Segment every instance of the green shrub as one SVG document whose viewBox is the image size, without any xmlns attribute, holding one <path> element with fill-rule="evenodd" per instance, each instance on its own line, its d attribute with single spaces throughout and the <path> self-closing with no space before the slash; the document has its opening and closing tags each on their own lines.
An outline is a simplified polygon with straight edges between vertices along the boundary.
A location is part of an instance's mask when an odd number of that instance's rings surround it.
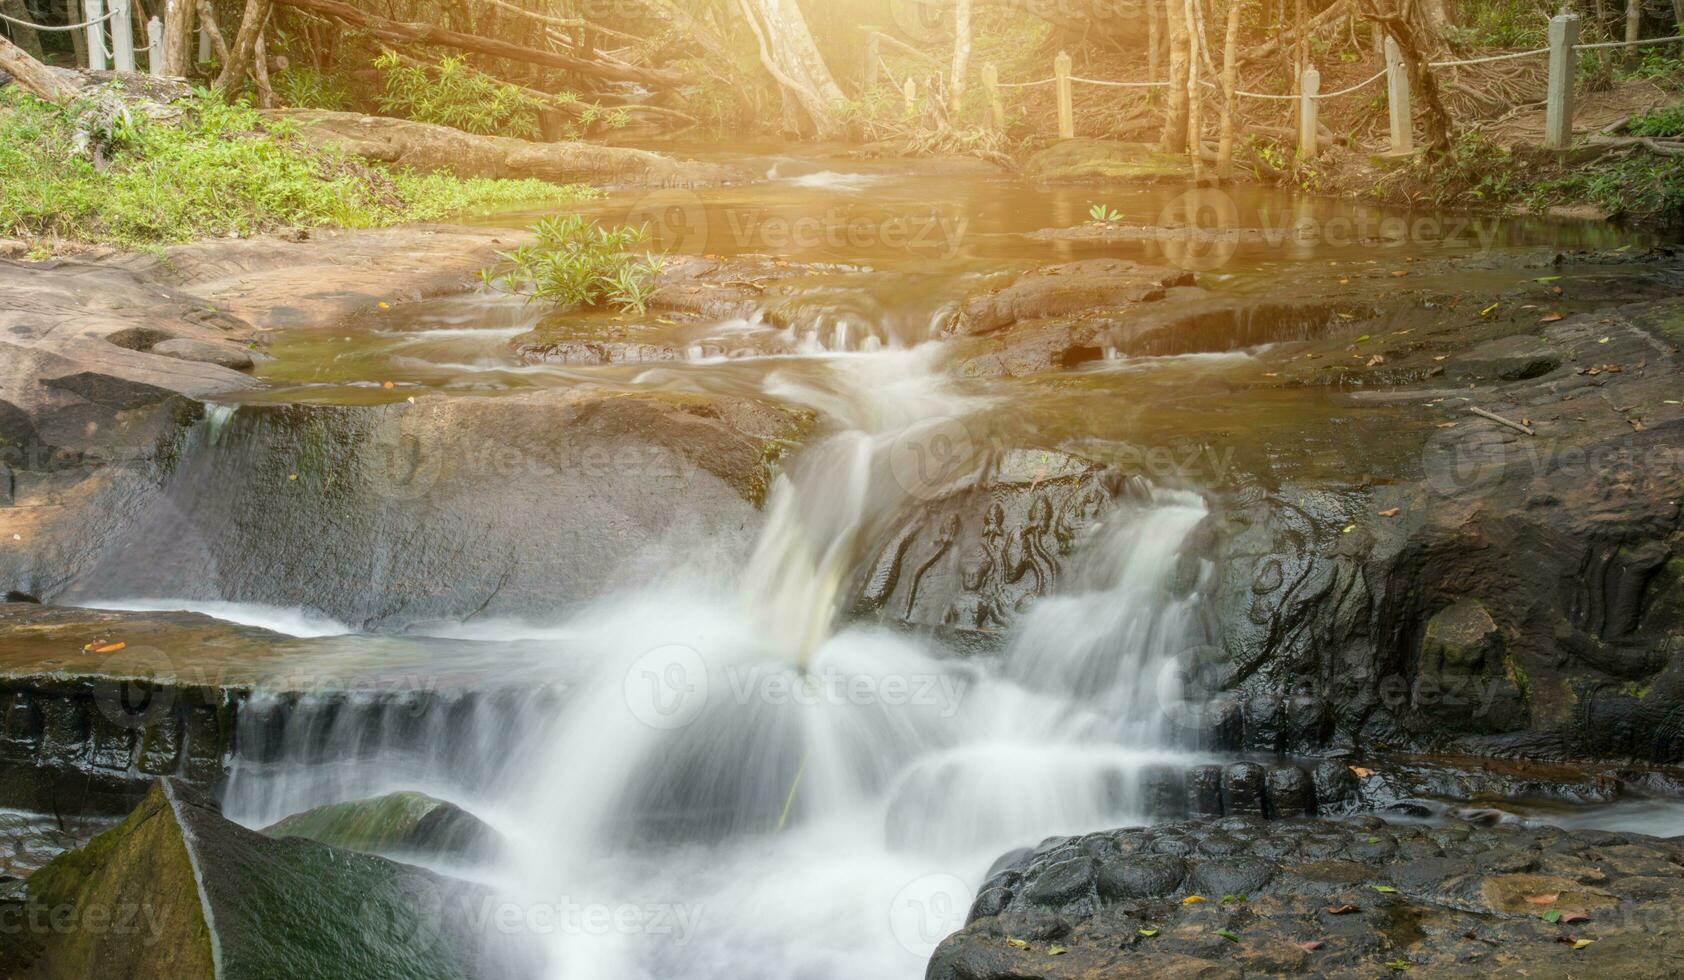
<svg viewBox="0 0 1684 980">
<path fill-rule="evenodd" d="M 648 243 L 650 236 L 647 227 L 630 225 L 608 230 L 575 214 L 545 219 L 532 228 L 538 242 L 501 255 L 507 263 L 504 269 L 481 273 L 489 285 L 499 285 L 565 309 L 609 305 L 628 312 L 645 313 L 663 259 L 646 251 L 638 255 L 634 250 Z"/>
<path fill-rule="evenodd" d="M 591 191 L 530 181 L 465 180 L 388 171 L 305 142 L 289 124 L 267 122 L 245 103 L 228 104 L 205 92 L 176 104 L 181 118 L 165 122 L 129 114 L 108 92 L 62 107 L 33 98 L 13 86 L 0 93 L 0 235 L 136 247 L 178 243 L 210 236 L 245 236 L 280 228 L 323 226 L 365 227 L 440 218 L 462 210 L 512 203 L 575 200 Z"/>
<path fill-rule="evenodd" d="M 545 104 L 517 87 L 493 79 L 469 67 L 461 57 L 446 57 L 435 67 L 419 67 L 403 63 L 395 53 L 387 52 L 373 62 L 383 77 L 384 90 L 377 103 L 383 113 L 446 126 L 481 135 L 503 135 L 535 140 L 539 136 L 538 114 Z"/>
<path fill-rule="evenodd" d="M 1633 119 L 1629 126 L 1629 130 L 1633 135 L 1650 137 L 1669 137 L 1684 136 L 1684 104 L 1679 104 L 1663 109 L 1655 109 Z"/>
</svg>

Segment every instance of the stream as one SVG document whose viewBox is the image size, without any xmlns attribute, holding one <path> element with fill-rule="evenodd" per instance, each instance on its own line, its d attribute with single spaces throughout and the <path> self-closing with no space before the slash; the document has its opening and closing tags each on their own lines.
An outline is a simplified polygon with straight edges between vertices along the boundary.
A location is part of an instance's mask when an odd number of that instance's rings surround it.
<svg viewBox="0 0 1684 980">
<path fill-rule="evenodd" d="M 1378 477 L 1405 464 L 1386 440 L 1388 411 L 1329 389 L 1247 390 L 1258 347 L 1308 336 L 1326 326 L 1273 322 L 1198 338 L 1156 356 L 1103 350 L 1060 374 L 986 378 L 955 370 L 941 324 L 971 291 L 1037 265 L 1101 256 L 1175 265 L 1163 242 L 1086 244 L 1025 236 L 1080 225 L 1101 202 L 1131 225 L 1152 226 L 1177 205 L 1175 188 L 1046 188 L 985 174 L 928 172 L 751 147 L 730 152 L 769 179 L 722 190 L 612 195 L 585 208 L 606 223 L 648 215 L 667 249 L 728 257 L 769 252 L 802 268 L 789 284 L 802 309 L 783 327 L 752 316 L 697 323 L 599 312 L 556 317 L 519 299 L 487 292 L 401 305 L 352 323 L 278 334 L 254 391 L 213 407 L 196 428 L 143 558 L 78 587 L 80 606 L 188 610 L 354 648 L 374 633 L 423 639 L 426 660 L 368 666 L 364 704 L 279 683 L 253 700 L 292 713 L 282 740 L 246 730 L 220 797 L 228 817 L 255 829 L 316 806 L 413 790 L 452 802 L 495 829 L 503 843 L 483 860 L 430 860 L 434 870 L 488 886 L 494 908 L 435 907 L 430 915 L 485 914 L 485 941 L 520 946 L 544 977 L 919 978 L 936 943 L 957 928 L 997 857 L 1048 837 L 1144 823 L 1147 773 L 1211 760 L 1176 727 L 1182 654 L 1211 640 L 1204 592 L 1214 569 L 1187 556 L 1213 483 L 1262 454 L 1270 429 L 1337 416 L 1349 442 L 1304 448 L 1302 472 L 1339 471 L 1358 453 Z M 261 471 L 276 481 L 274 429 L 285 412 L 382 412 L 425 399 L 497 399 L 546 390 L 742 394 L 813 414 L 818 431 L 777 465 L 757 526 L 737 555 L 683 521 L 624 567 L 599 569 L 607 587 L 580 602 L 514 604 L 454 618 L 351 616 L 313 598 L 309 566 L 245 567 L 213 547 L 236 519 L 205 502 L 212 491 Z M 1216 430 L 1229 450 L 1201 465 L 1156 472 L 1089 525 L 1042 600 L 1001 613 L 997 650 L 960 651 L 935 632 L 858 622 L 846 600 L 877 542 L 911 509 L 1018 448 L 1057 447 L 1103 463 Z M 1602 225 L 1392 215 L 1269 191 L 1241 190 L 1232 198 L 1244 227 L 1314 226 L 1317 236 L 1242 244 L 1200 283 L 1226 299 L 1269 298 L 1287 281 L 1438 256 L 1618 244 L 1618 233 Z M 685 354 L 658 362 L 573 364 L 523 358 L 513 341 L 537 330 L 635 337 Z M 243 524 L 237 537 L 255 554 L 284 553 L 310 521 L 294 514 L 266 535 Z M 451 708 L 422 715 L 373 707 L 391 691 L 437 693 Z M 402 533 L 375 531 L 379 550 L 412 546 Z M 531 478 L 519 471 L 481 473 L 487 484 Z M 511 213 L 488 221 L 517 228 L 537 216 Z M 1641 806 L 1615 822 L 1666 820 Z"/>
</svg>

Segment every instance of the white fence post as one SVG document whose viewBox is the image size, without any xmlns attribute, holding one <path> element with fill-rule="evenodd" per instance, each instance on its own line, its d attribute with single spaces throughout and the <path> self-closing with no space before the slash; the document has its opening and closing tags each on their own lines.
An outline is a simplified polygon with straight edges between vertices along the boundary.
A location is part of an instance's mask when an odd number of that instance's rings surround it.
<svg viewBox="0 0 1684 980">
<path fill-rule="evenodd" d="M 104 37 L 104 24 L 101 19 L 104 15 L 104 7 L 103 0 L 84 0 L 84 19 L 90 22 L 86 28 L 89 68 L 93 70 L 103 70 L 107 69 L 106 48 Z"/>
<path fill-rule="evenodd" d="M 1061 139 L 1073 139 L 1075 134 L 1074 119 L 1072 74 L 1073 60 L 1067 52 L 1061 51 L 1056 58 L 1054 67 L 1057 93 L 1059 135 Z"/>
<path fill-rule="evenodd" d="M 1576 55 L 1574 48 L 1578 41 L 1580 21 L 1577 15 L 1563 13 L 1551 19 L 1549 30 L 1550 50 L 1549 61 L 1548 96 L 1544 145 L 1545 149 L 1566 150 L 1572 143 Z"/>
<path fill-rule="evenodd" d="M 1389 36 L 1385 38 L 1385 48 L 1391 145 L 1394 154 L 1407 155 L 1413 153 L 1413 125 L 1411 84 L 1401 51 L 1395 40 Z"/>
<path fill-rule="evenodd" d="M 115 14 L 110 22 L 114 68 L 118 71 L 133 72 L 135 65 L 131 11 L 132 0 L 111 0 L 111 8 Z"/>
<path fill-rule="evenodd" d="M 1314 66 L 1309 66 L 1304 71 L 1301 81 L 1299 151 L 1300 156 L 1305 159 L 1313 159 L 1318 153 L 1319 130 L 1317 97 L 1320 93 L 1320 74 Z"/>
<path fill-rule="evenodd" d="M 164 59 L 163 44 L 164 27 L 160 18 L 154 16 L 147 23 L 149 73 L 154 76 L 161 76 L 163 72 L 163 63 Z"/>
</svg>

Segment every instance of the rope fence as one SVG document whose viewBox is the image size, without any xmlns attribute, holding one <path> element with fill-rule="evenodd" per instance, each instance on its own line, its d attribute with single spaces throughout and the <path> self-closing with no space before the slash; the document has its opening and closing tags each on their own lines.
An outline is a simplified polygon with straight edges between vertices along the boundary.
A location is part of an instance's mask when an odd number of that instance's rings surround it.
<svg viewBox="0 0 1684 980">
<path fill-rule="evenodd" d="M 122 11 L 114 6 L 112 10 L 99 17 L 74 24 L 60 25 L 41 25 L 17 18 L 0 12 L 0 19 L 18 26 L 46 32 L 66 32 L 85 29 L 97 25 L 102 25 L 117 16 Z"/>
<path fill-rule="evenodd" d="M 1369 77 L 1336 91 L 1321 92 L 1319 71 L 1312 66 L 1304 69 L 1296 93 L 1278 94 L 1235 89 L 1232 94 L 1237 99 L 1298 103 L 1300 153 L 1307 158 L 1316 155 L 1320 131 L 1316 119 L 1319 103 L 1352 95 L 1386 79 L 1392 153 L 1403 156 L 1413 152 L 1413 118 L 1410 88 L 1410 67 L 1394 40 L 1388 37 L 1384 44 L 1386 66 Z M 1572 104 L 1577 56 L 1579 52 L 1646 47 L 1684 41 L 1684 35 L 1588 44 L 1578 44 L 1578 15 L 1563 13 L 1549 21 L 1550 47 L 1426 63 L 1426 69 L 1444 70 L 1547 56 L 1550 63 L 1549 98 L 1547 102 L 1545 148 L 1564 150 L 1571 144 Z M 1118 89 L 1168 89 L 1170 81 L 1115 81 L 1074 76 L 1070 55 L 1062 51 L 1055 61 L 1053 77 L 1021 82 L 1001 82 L 996 65 L 989 65 L 983 74 L 997 124 L 1004 126 L 1005 114 L 1000 95 L 1005 90 L 1029 90 L 1051 85 L 1057 87 L 1060 139 L 1074 138 L 1073 88 L 1077 84 Z M 1199 84 L 1208 89 L 1226 94 L 1226 89 L 1209 78 L 1201 78 Z M 907 84 L 909 106 L 914 96 L 912 81 Z"/>
</svg>

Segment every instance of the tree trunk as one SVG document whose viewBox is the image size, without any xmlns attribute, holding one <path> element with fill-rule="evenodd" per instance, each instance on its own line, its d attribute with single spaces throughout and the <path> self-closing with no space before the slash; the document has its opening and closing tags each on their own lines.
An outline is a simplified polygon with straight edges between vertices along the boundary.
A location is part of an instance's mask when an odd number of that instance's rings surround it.
<svg viewBox="0 0 1684 980">
<path fill-rule="evenodd" d="M 796 0 L 739 0 L 742 12 L 747 19 L 758 43 L 762 65 L 797 102 L 810 120 L 818 136 L 824 139 L 838 139 L 846 136 L 846 129 L 837 112 L 845 97 L 824 62 Z"/>
<path fill-rule="evenodd" d="M 215 91 L 226 93 L 236 89 L 242 82 L 249 69 L 255 51 L 257 38 L 266 25 L 271 9 L 270 0 L 246 0 L 244 11 L 235 41 L 219 75 L 213 84 Z"/>
<path fill-rule="evenodd" d="M 968 67 L 972 51 L 972 0 L 957 0 L 955 7 L 955 26 L 956 30 L 952 74 L 950 86 L 952 116 L 956 118 L 960 115 L 967 82 Z"/>
<path fill-rule="evenodd" d="M 1231 178 L 1233 170 L 1232 159 L 1235 139 L 1237 90 L 1238 42 L 1241 14 L 1240 0 L 1233 0 L 1229 13 L 1226 32 L 1223 68 L 1223 99 L 1217 169 L 1218 177 L 1224 180 Z"/>
<path fill-rule="evenodd" d="M 73 51 L 75 56 L 74 67 L 86 67 L 89 63 L 86 41 L 86 34 L 84 30 L 76 30 L 70 32 Z M 64 0 L 65 24 L 80 23 L 85 19 L 81 0 Z"/>
<path fill-rule="evenodd" d="M 220 64 L 227 64 L 230 54 L 228 47 L 218 25 L 211 0 L 198 0 L 197 7 L 200 23 L 211 41 L 214 55 Z"/>
<path fill-rule="evenodd" d="M 76 88 L 63 80 L 52 69 L 28 54 L 5 38 L 0 36 L 0 69 L 6 72 L 25 90 L 44 100 L 63 104 L 75 95 Z"/>
<path fill-rule="evenodd" d="M 167 0 L 164 6 L 164 25 L 162 74 L 173 77 L 186 77 L 192 68 L 194 53 L 194 29 L 196 13 L 196 0 Z"/>
<path fill-rule="evenodd" d="M 1428 147 L 1436 156 L 1449 152 L 1452 139 L 1452 126 L 1435 74 L 1428 65 L 1432 52 L 1439 50 L 1444 39 L 1429 26 L 1410 17 L 1411 11 L 1419 9 L 1405 0 L 1400 11 L 1385 0 L 1362 0 L 1365 16 L 1380 23 L 1398 46 L 1410 73 L 1413 91 L 1419 94 L 1424 105 Z"/>
<path fill-rule="evenodd" d="M 1169 94 L 1166 106 L 1161 148 L 1166 153 L 1178 152 L 1188 145 L 1188 94 L 1187 81 L 1190 75 L 1190 47 L 1187 29 L 1186 0 L 1163 0 L 1166 4 L 1166 21 L 1170 55 L 1168 76 Z"/>
<path fill-rule="evenodd" d="M 1190 154 L 1194 179 L 1199 180 L 1203 175 L 1202 148 L 1203 113 L 1202 91 L 1199 83 L 1200 75 L 1200 39 L 1196 9 L 1201 0 L 1187 0 L 1184 4 L 1186 29 L 1189 49 L 1187 86 L 1188 112 L 1189 117 L 1187 149 Z"/>
<path fill-rule="evenodd" d="M 6 23 L 6 29 L 19 49 L 34 59 L 41 60 L 44 56 L 38 33 L 35 29 L 14 23 Z M 0 11 L 19 20 L 34 22 L 34 18 L 30 14 L 24 0 L 0 0 Z"/>
</svg>

